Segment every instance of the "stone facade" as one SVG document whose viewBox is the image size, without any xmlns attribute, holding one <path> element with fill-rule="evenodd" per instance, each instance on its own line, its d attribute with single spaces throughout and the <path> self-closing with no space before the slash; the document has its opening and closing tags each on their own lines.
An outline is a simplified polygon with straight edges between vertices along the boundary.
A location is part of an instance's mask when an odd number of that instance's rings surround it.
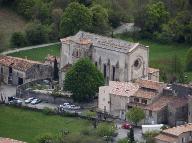
<svg viewBox="0 0 192 143">
<path fill-rule="evenodd" d="M 53 77 L 52 76 L 52 69 L 50 66 L 42 64 L 43 63 L 32 61 L 30 60 L 13 57 L 7 56 L 1 56 L 0 59 L 0 75 L 2 76 L 3 80 L 6 84 L 20 85 L 27 82 L 38 79 L 49 78 Z"/>
<path fill-rule="evenodd" d="M 60 40 L 62 44 L 61 52 L 60 69 L 62 69 L 67 65 L 71 65 L 75 63 L 79 58 L 89 57 L 92 61 L 103 74 L 108 84 L 108 80 L 115 81 L 129 81 L 140 78 L 148 79 L 148 69 L 149 49 L 145 46 L 138 43 L 132 43 L 125 41 L 101 36 L 94 34 L 89 33 L 80 31 L 75 36 L 71 36 Z M 63 83 L 64 74 L 66 74 L 61 70 L 60 77 L 60 83 Z"/>
</svg>

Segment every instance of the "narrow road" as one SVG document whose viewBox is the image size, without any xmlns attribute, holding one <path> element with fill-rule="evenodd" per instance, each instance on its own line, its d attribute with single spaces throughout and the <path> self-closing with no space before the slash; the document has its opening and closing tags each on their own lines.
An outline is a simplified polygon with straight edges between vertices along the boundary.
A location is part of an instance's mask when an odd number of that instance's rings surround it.
<svg viewBox="0 0 192 143">
<path fill-rule="evenodd" d="M 59 44 L 59 42 L 55 42 L 57 43 L 53 43 L 38 45 L 32 46 L 21 48 L 10 50 L 0 53 L 0 55 L 5 55 L 17 52 L 24 51 L 28 50 L 33 49 L 44 47 L 51 46 L 52 45 Z"/>
</svg>

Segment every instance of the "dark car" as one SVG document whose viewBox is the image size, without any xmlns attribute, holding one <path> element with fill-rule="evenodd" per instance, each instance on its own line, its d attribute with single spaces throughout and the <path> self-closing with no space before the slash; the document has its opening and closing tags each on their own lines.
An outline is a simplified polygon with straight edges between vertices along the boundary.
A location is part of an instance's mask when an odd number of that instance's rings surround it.
<svg viewBox="0 0 192 143">
<path fill-rule="evenodd" d="M 129 129 L 133 127 L 131 124 L 127 123 L 123 123 L 122 126 L 123 129 Z"/>
</svg>

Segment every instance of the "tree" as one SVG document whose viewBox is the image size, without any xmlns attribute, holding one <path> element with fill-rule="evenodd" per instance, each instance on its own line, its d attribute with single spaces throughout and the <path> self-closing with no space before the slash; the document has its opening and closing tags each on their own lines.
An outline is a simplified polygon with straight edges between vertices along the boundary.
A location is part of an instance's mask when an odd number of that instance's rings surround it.
<svg viewBox="0 0 192 143">
<path fill-rule="evenodd" d="M 106 8 L 105 10 L 102 6 L 98 5 L 94 5 L 91 9 L 93 15 L 92 20 L 92 31 L 95 33 L 103 34 L 107 33 L 108 29 L 109 31 L 108 18 L 108 14 L 106 10 Z"/>
<path fill-rule="evenodd" d="M 47 27 L 39 23 L 32 23 L 34 24 L 30 24 L 27 28 L 25 32 L 26 32 L 26 36 L 27 42 L 31 45 L 40 44 L 48 42 L 49 37 L 48 34 L 49 32 Z"/>
<path fill-rule="evenodd" d="M 186 60 L 186 70 L 188 71 L 192 71 L 192 48 L 190 48 L 187 53 Z"/>
<path fill-rule="evenodd" d="M 35 0 L 16 0 L 16 8 L 17 12 L 26 18 L 30 19 L 31 17 L 32 19 L 32 9 L 35 4 Z"/>
<path fill-rule="evenodd" d="M 60 27 L 60 31 L 62 36 L 68 36 L 76 33 L 80 30 L 87 30 L 91 28 L 92 22 L 92 14 L 89 9 L 85 7 L 85 6 L 78 3 L 72 2 L 74 3 L 69 4 L 69 5 L 64 12 L 64 13 L 61 20 Z"/>
<path fill-rule="evenodd" d="M 23 33 L 19 32 L 16 32 L 12 34 L 10 42 L 11 46 L 11 47 L 15 48 L 20 47 L 22 47 L 26 45 L 26 39 Z"/>
<path fill-rule="evenodd" d="M 64 90 L 66 90 L 72 92 L 72 97 L 75 101 L 82 102 L 88 101 L 92 100 L 95 96 L 96 92 L 98 92 L 98 88 L 103 85 L 104 85 L 104 78 L 101 72 L 96 68 L 94 64 L 92 64 L 90 60 L 86 58 L 85 59 L 81 59 L 75 63 L 72 67 L 66 74 L 64 82 Z"/>
<path fill-rule="evenodd" d="M 115 132 L 115 128 L 110 124 L 104 123 L 100 123 L 97 127 L 97 135 L 101 137 L 107 136 L 108 137 L 114 136 L 113 135 Z"/>
<path fill-rule="evenodd" d="M 139 122 L 143 119 L 145 118 L 145 114 L 143 110 L 144 109 L 142 109 L 138 107 L 134 107 L 130 109 L 126 114 L 127 119 L 132 122 L 136 125 L 139 123 L 137 122 Z"/>
<path fill-rule="evenodd" d="M 59 78 L 59 71 L 57 59 L 55 58 L 54 62 L 54 66 L 53 77 L 54 80 L 58 80 Z"/>
<path fill-rule="evenodd" d="M 136 14 L 135 18 L 135 22 L 136 26 L 139 26 L 142 30 L 142 31 L 147 33 L 152 34 L 155 32 L 160 32 L 161 30 L 161 25 L 167 23 L 169 15 L 169 14 L 165 7 L 164 3 L 159 1 L 159 2 L 154 3 L 146 5 L 148 6 L 143 10 L 139 11 L 140 12 Z"/>
</svg>

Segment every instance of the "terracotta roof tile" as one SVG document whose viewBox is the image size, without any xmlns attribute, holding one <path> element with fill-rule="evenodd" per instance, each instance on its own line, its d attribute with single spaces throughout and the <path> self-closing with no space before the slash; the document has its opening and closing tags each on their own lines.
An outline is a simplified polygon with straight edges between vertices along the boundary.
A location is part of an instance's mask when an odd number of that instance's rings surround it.
<svg viewBox="0 0 192 143">
<path fill-rule="evenodd" d="M 140 98 L 151 99 L 159 94 L 156 93 L 156 92 L 144 90 L 143 89 L 139 89 L 134 95 L 136 97 Z"/>
<path fill-rule="evenodd" d="M 148 73 L 152 73 L 150 74 L 157 72 L 159 72 L 159 69 L 151 68 L 149 66 L 148 71 Z"/>
<path fill-rule="evenodd" d="M 164 134 L 160 134 L 155 137 L 156 140 L 160 140 L 166 142 L 171 143 L 177 140 L 177 137 L 172 136 Z"/>
<path fill-rule="evenodd" d="M 128 96 L 128 97 L 134 94 L 139 88 L 139 86 L 137 84 L 126 82 L 110 81 L 109 84 L 109 85 L 111 89 L 110 94 L 118 95 L 123 96 Z"/>
<path fill-rule="evenodd" d="M 141 80 L 137 80 L 136 83 L 138 83 L 140 87 L 151 89 L 155 90 L 159 90 L 161 88 L 163 88 L 161 87 L 165 84 L 161 82 L 158 82 L 150 80 L 146 80 L 140 79 Z"/>
<path fill-rule="evenodd" d="M 192 131 L 192 123 L 187 123 L 189 124 L 182 125 L 175 127 L 164 130 L 162 132 L 170 135 L 179 136 L 180 134 Z"/>
<path fill-rule="evenodd" d="M 22 71 L 25 71 L 32 67 L 33 65 L 38 64 L 42 64 L 42 63 L 35 61 L 33 61 L 25 59 L 15 57 L 7 56 L 0 56 L 0 64 L 8 67 L 10 66 L 14 68 L 15 69 Z"/>
<path fill-rule="evenodd" d="M 19 141 L 7 138 L 1 138 L 0 136 L 0 143 L 27 143 L 25 142 Z"/>
<path fill-rule="evenodd" d="M 147 110 L 156 111 L 158 111 L 162 109 L 168 105 L 169 104 L 172 106 L 170 107 L 176 108 L 181 107 L 185 105 L 186 105 L 188 100 L 185 98 L 178 97 L 172 96 L 159 96 L 161 97 L 154 102 L 155 103 L 150 104 L 144 108 Z"/>
</svg>

